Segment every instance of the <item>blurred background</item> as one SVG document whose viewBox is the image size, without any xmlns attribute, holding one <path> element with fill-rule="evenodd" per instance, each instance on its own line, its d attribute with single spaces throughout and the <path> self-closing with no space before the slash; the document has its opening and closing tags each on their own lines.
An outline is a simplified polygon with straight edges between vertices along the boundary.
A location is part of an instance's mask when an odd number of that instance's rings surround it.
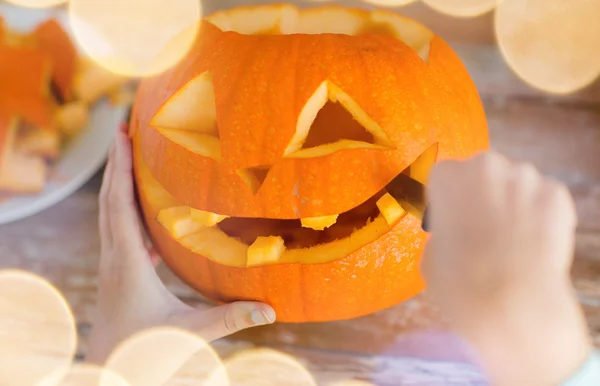
<svg viewBox="0 0 600 386">
<path fill-rule="evenodd" d="M 156 55 L 150 43 L 172 37 L 178 23 L 241 5 L 271 3 L 247 0 L 161 1 L 151 0 L 135 23 L 130 22 L 141 3 L 131 0 L 119 2 L 120 12 L 103 9 L 110 2 L 41 0 L 0 1 L 0 113 L 0 268 L 20 268 L 43 276 L 61 291 L 74 311 L 79 333 L 78 356 L 84 355 L 95 298 L 98 253 L 97 201 L 106 154 L 118 122 L 125 119 L 140 77 L 162 69 L 146 66 L 148 55 Z M 545 174 L 566 182 L 575 198 L 579 219 L 573 277 L 596 343 L 600 347 L 600 85 L 600 23 L 600 1 L 516 0 L 404 0 L 336 1 L 291 1 L 301 7 L 335 4 L 370 9 L 378 7 L 391 9 L 421 22 L 445 39 L 458 53 L 470 73 L 483 100 L 489 124 L 492 147 L 513 158 L 532 162 Z M 412 349 L 407 340 L 410 332 L 444 329 L 443 321 L 424 295 L 409 301 L 372 315 L 348 321 L 297 325 L 279 324 L 243 332 L 214 345 L 222 356 L 255 345 L 271 347 L 295 355 L 321 383 L 354 378 L 385 385 L 398 376 L 394 358 Z M 161 265 L 161 276 L 173 292 L 192 304 L 204 301 Z M 61 71 L 48 75 L 39 55 L 43 50 Z M 40 124 L 28 128 L 10 119 L 15 111 Z M 51 76 L 49 94 L 39 94 L 39 88 Z M 25 54 L 14 49 L 33 45 L 41 48 Z M 444 348 L 433 354 L 445 357 Z M 153 39 L 147 38 L 148 30 L 154 30 Z M 47 22 L 57 19 L 61 28 Z"/>
</svg>

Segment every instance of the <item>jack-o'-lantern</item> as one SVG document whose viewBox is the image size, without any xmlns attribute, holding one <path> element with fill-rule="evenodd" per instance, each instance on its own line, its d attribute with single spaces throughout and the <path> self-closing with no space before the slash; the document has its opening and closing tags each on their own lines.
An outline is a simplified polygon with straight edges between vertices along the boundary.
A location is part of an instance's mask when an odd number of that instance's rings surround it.
<svg viewBox="0 0 600 386">
<path fill-rule="evenodd" d="M 214 14 L 202 22 L 197 40 L 186 57 L 175 67 L 158 76 L 144 80 L 140 86 L 131 119 L 136 183 L 142 208 L 151 237 L 167 265 L 189 285 L 214 301 L 257 300 L 274 306 L 279 322 L 329 321 L 352 318 L 378 311 L 413 297 L 425 288 L 418 265 L 427 237 L 417 219 L 407 212 L 384 190 L 387 183 L 403 170 L 425 184 L 432 165 L 439 160 L 465 158 L 490 146 L 483 107 L 471 78 L 452 48 L 421 24 L 392 12 L 357 10 L 334 6 L 300 9 L 287 4 L 238 8 Z"/>
</svg>

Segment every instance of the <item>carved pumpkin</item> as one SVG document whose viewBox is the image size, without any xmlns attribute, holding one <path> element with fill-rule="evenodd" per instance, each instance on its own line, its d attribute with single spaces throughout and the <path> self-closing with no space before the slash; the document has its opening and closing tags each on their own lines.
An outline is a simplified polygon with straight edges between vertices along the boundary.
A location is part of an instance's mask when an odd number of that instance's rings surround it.
<svg viewBox="0 0 600 386">
<path fill-rule="evenodd" d="M 476 88 L 456 54 L 443 40 L 418 23 L 391 12 L 357 10 L 331 6 L 301 10 L 289 5 L 241 7 L 212 15 L 202 23 L 199 37 L 186 58 L 170 71 L 141 82 L 130 124 L 134 147 L 135 176 L 143 212 L 150 234 L 168 266 L 189 285 L 215 301 L 256 300 L 272 304 L 282 322 L 328 321 L 352 318 L 378 311 L 413 297 L 424 288 L 418 261 L 427 238 L 418 221 L 385 192 L 385 185 L 403 170 L 425 183 L 430 169 L 436 160 L 464 158 L 489 147 L 486 119 Z"/>
</svg>

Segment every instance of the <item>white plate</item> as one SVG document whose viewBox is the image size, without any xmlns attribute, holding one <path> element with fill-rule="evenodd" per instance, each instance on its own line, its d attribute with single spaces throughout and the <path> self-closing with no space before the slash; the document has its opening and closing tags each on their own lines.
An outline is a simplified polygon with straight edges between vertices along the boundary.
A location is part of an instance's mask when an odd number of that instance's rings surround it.
<svg viewBox="0 0 600 386">
<path fill-rule="evenodd" d="M 111 105 L 108 101 L 102 100 L 91 108 L 89 125 L 70 141 L 53 166 L 51 173 L 53 177 L 47 184 L 44 190 L 36 195 L 22 196 L 16 196 L 0 203 L 0 225 L 19 220 L 38 213 L 54 205 L 69 196 L 87 182 L 104 164 L 111 144 L 116 134 L 119 123 L 124 119 L 127 108 Z M 61 9 L 38 10 L 18 7 L 4 3 L 0 5 L 0 13 L 5 21 L 9 28 L 24 31 L 29 31 L 42 21 L 52 17 L 57 18 L 68 32 L 72 33 L 66 22 L 66 13 Z"/>
</svg>

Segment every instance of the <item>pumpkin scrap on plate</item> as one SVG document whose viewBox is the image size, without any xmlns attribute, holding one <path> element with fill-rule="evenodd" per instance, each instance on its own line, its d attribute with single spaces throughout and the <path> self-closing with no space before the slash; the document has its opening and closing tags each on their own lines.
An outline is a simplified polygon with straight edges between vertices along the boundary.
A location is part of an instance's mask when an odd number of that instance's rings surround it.
<svg viewBox="0 0 600 386">
<path fill-rule="evenodd" d="M 127 79 L 112 74 L 79 55 L 71 38 L 58 22 L 52 19 L 45 21 L 27 33 L 21 33 L 10 30 L 0 17 L 0 195 L 4 197 L 23 194 L 34 194 L 44 189 L 49 178 L 51 165 L 60 157 L 63 144 L 84 129 L 88 122 L 90 105 L 104 95 L 118 94 Z"/>
</svg>

